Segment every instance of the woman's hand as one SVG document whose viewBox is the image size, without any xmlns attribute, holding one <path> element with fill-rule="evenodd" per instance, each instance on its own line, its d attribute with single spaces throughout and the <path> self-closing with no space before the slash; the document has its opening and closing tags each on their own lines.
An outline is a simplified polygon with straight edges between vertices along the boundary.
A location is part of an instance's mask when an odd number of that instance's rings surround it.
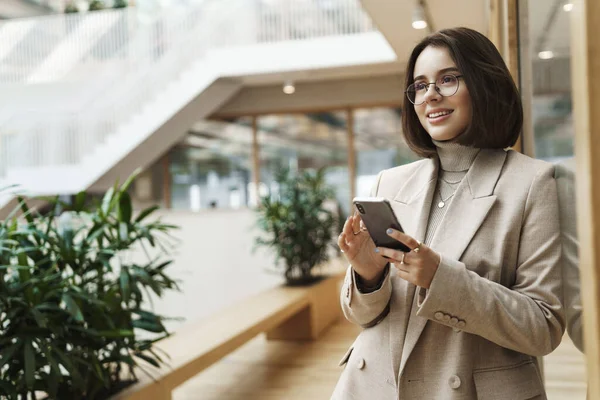
<svg viewBox="0 0 600 400">
<path fill-rule="evenodd" d="M 348 218 L 345 223 L 342 232 L 338 238 L 338 245 L 356 273 L 360 276 L 365 284 L 369 285 L 376 282 L 380 279 L 385 267 L 388 262 L 383 256 L 375 252 L 375 245 L 363 224 L 360 216 L 356 214 Z"/>
<path fill-rule="evenodd" d="M 396 268 L 400 277 L 405 280 L 417 286 L 427 289 L 429 289 L 442 257 L 430 248 L 419 242 L 413 238 L 399 231 L 390 228 L 387 231 L 388 235 L 402 243 L 412 250 L 407 253 L 397 250 L 381 247 L 377 248 L 378 253 L 389 258 Z"/>
</svg>

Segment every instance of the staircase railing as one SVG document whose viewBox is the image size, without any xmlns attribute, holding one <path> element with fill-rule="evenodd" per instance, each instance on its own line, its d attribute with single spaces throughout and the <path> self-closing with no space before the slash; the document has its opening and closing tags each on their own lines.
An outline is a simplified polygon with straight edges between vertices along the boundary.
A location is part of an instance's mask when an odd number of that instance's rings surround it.
<svg viewBox="0 0 600 400">
<path fill-rule="evenodd" d="M 138 7 L 81 14 L 54 15 L 28 20 L 0 22 L 0 43 L 5 43 L 7 31 L 17 40 L 10 49 L 0 53 L 0 105 L 5 116 L 0 122 L 0 178 L 12 168 L 76 164 L 123 124 L 143 110 L 145 105 L 161 96 L 169 85 L 194 63 L 201 62 L 211 49 L 333 36 L 350 35 L 374 30 L 372 23 L 357 0 L 172 0 L 169 7 L 147 7 L 141 1 Z M 36 94 L 39 89 L 49 100 L 39 106 Z"/>
</svg>

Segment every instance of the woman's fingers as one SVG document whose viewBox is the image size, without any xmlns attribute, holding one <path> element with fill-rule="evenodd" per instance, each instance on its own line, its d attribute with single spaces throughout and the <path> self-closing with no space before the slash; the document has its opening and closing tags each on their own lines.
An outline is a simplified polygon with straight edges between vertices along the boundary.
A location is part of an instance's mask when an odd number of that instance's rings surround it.
<svg viewBox="0 0 600 400">
<path fill-rule="evenodd" d="M 419 246 L 419 242 L 410 236 L 397 230 L 390 228 L 387 230 L 387 234 L 391 237 L 406 245 L 409 249 L 413 249 L 418 247 Z"/>
<path fill-rule="evenodd" d="M 352 224 L 353 232 L 360 232 L 361 230 L 361 220 L 360 216 L 356 213 L 352 216 Z"/>
<path fill-rule="evenodd" d="M 346 253 L 349 249 L 349 247 L 346 241 L 346 238 L 345 233 L 342 232 L 339 236 L 338 239 L 338 245 L 341 250 Z"/>
<path fill-rule="evenodd" d="M 387 257 L 391 263 L 392 262 L 398 264 L 405 260 L 407 253 L 400 251 L 382 247 L 377 247 L 376 252 L 382 256 Z"/>
</svg>

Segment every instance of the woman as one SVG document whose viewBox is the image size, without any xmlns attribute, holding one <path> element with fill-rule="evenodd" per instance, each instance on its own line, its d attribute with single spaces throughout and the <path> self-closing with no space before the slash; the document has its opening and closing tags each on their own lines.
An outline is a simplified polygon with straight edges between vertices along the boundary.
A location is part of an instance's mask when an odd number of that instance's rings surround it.
<svg viewBox="0 0 600 400">
<path fill-rule="evenodd" d="M 341 303 L 346 318 L 364 328 L 341 362 L 346 365 L 333 395 L 333 399 L 546 399 L 536 357 L 550 353 L 561 341 L 565 323 L 561 302 L 560 242 L 556 186 L 553 167 L 549 164 L 506 149 L 515 144 L 522 126 L 522 108 L 518 91 L 499 53 L 486 37 L 470 29 L 458 28 L 440 31 L 427 37 L 414 48 L 409 60 L 406 74 L 407 100 L 403 107 L 403 130 L 408 145 L 425 160 L 383 171 L 378 176 L 371 195 L 388 198 L 406 234 L 389 229 L 388 234 L 413 250 L 405 253 L 375 246 L 356 215 L 346 221 L 338 242 L 350 265 L 342 288 Z"/>
</svg>

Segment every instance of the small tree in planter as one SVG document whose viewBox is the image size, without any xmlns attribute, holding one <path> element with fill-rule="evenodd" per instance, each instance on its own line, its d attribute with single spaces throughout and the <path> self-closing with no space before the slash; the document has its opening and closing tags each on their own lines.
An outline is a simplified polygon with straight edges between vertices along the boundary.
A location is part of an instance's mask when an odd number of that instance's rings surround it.
<svg viewBox="0 0 600 400">
<path fill-rule="evenodd" d="M 11 216 L 0 224 L 0 398 L 9 400 L 39 398 L 79 400 L 105 399 L 135 380 L 138 359 L 159 367 L 165 355 L 158 354 L 152 344 L 169 334 L 163 324 L 164 318 L 145 308 L 149 291 L 160 297 L 167 291 L 177 289 L 177 285 L 167 274 L 170 232 L 176 227 L 157 221 L 148 222 L 148 217 L 157 207 L 147 208 L 134 217 L 130 198 L 127 192 L 132 177 L 122 186 L 109 189 L 99 206 L 88 206 L 85 192 L 77 194 L 69 214 L 60 214 L 61 203 L 56 198 L 50 201 L 51 211 L 43 215 L 31 211 L 21 202 L 22 217 Z M 129 262 L 123 255 L 135 246 L 160 246 L 159 256 L 142 263 Z M 151 334 L 140 338 L 135 329 L 147 331 Z M 65 221 L 64 215 L 70 215 L 71 222 Z"/>
<path fill-rule="evenodd" d="M 103 0 L 91 0 L 90 4 L 89 5 L 89 11 L 96 11 L 105 9 L 106 7 L 105 2 L 104 4 Z"/>
<path fill-rule="evenodd" d="M 74 2 L 70 2 L 66 4 L 64 11 L 65 14 L 76 13 L 77 13 L 80 11 Z"/>
<path fill-rule="evenodd" d="M 336 220 L 334 214 L 326 208 L 325 203 L 335 195 L 333 189 L 325 184 L 324 177 L 324 168 L 315 173 L 305 172 L 295 174 L 286 169 L 281 169 L 276 176 L 276 180 L 279 185 L 279 199 L 264 197 L 258 210 L 258 225 L 266 235 L 261 236 L 256 239 L 257 246 L 265 246 L 274 250 L 277 264 L 282 260 L 286 263 L 284 274 L 288 285 L 306 285 L 321 279 L 313 273 L 314 266 L 329 259 L 328 250 L 332 242 Z"/>
<path fill-rule="evenodd" d="M 121 8 L 125 8 L 128 7 L 128 1 L 126 0 L 115 0 L 113 6 L 113 8 L 117 9 Z"/>
</svg>

